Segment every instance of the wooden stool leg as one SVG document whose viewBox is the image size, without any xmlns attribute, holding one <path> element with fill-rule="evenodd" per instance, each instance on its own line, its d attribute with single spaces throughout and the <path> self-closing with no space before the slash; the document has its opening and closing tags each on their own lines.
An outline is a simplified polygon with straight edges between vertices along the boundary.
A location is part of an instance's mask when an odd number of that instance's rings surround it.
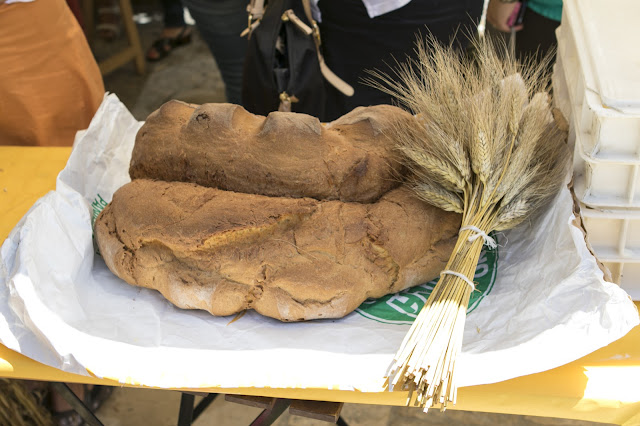
<svg viewBox="0 0 640 426">
<path fill-rule="evenodd" d="M 95 4 L 94 0 L 82 0 L 81 7 L 83 12 L 84 28 L 85 35 L 90 45 L 93 43 L 94 30 L 95 22 Z"/>
<path fill-rule="evenodd" d="M 140 41 L 136 25 L 133 19 L 133 14 L 130 0 L 119 0 L 121 14 L 129 42 L 135 53 L 134 57 L 137 71 L 141 75 L 145 73 L 145 60 Z"/>
</svg>

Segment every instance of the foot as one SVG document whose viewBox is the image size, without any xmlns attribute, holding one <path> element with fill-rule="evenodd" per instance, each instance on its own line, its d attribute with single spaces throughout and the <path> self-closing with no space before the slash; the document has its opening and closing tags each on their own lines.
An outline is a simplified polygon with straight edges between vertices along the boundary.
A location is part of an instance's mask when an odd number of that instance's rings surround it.
<svg viewBox="0 0 640 426">
<path fill-rule="evenodd" d="M 78 413 L 74 411 L 72 407 L 67 403 L 65 399 L 56 392 L 52 392 L 51 397 L 51 410 L 54 420 L 54 424 L 57 426 L 81 426 L 84 422 Z M 85 400 L 86 392 L 86 385 L 80 384 L 73 384 L 69 383 L 68 386 L 81 400 Z"/>
<path fill-rule="evenodd" d="M 185 26 L 183 27 L 170 27 L 164 28 L 160 36 L 152 45 L 147 52 L 146 57 L 148 61 L 158 61 L 164 58 L 176 47 L 188 44 L 191 40 L 192 31 L 190 27 Z"/>
</svg>

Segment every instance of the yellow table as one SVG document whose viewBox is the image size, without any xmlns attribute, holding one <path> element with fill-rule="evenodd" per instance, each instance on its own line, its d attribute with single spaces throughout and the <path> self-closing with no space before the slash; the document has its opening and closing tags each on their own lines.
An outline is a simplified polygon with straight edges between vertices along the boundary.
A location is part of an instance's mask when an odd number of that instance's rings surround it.
<svg viewBox="0 0 640 426">
<path fill-rule="evenodd" d="M 632 330 L 628 335 L 606 347 L 571 363 L 555 369 L 494 384 L 461 388 L 458 395 L 458 403 L 453 409 L 569 418 L 632 426 L 640 426 L 640 326 Z M 4 241 L 9 232 L 34 202 L 48 191 L 54 189 L 56 175 L 64 166 L 70 153 L 70 148 L 0 147 L 0 241 Z M 407 394 L 400 392 L 362 393 L 358 392 L 316 389 L 274 389 L 238 388 L 232 389 L 210 388 L 197 391 L 232 394 L 259 395 L 273 397 L 389 405 L 403 405 Z M 0 377 L 55 381 L 91 383 L 121 386 L 117 381 L 74 375 L 39 363 L 0 345 Z"/>
</svg>

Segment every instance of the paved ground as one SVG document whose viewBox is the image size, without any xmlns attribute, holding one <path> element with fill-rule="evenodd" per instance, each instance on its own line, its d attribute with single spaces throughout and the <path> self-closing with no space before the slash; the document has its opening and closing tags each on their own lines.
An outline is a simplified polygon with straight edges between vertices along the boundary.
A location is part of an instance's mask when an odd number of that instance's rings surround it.
<svg viewBox="0 0 640 426">
<path fill-rule="evenodd" d="M 176 50 L 166 59 L 155 64 L 150 64 L 146 76 L 138 76 L 132 63 L 105 77 L 105 88 L 119 97 L 138 119 L 144 120 L 148 114 L 170 99 L 178 99 L 193 103 L 220 102 L 225 101 L 224 88 L 216 64 L 202 40 L 196 36 L 194 42 Z M 350 404 L 346 404 L 343 410 L 343 417 L 351 425 L 357 426 L 412 425 L 503 425 L 522 426 L 553 425 L 572 426 L 597 424 L 587 422 L 527 416 L 518 416 L 472 412 L 448 411 L 444 413 L 434 412 L 425 415 L 418 409 Z M 98 416 L 107 426 L 176 425 L 181 394 L 171 391 L 121 388 L 117 390 L 99 411 Z M 259 413 L 259 409 L 226 402 L 219 397 L 194 425 L 248 425 Z M 160 31 L 161 25 L 157 19 L 150 23 L 139 26 L 143 47 L 148 47 Z M 304 426 L 323 425 L 328 423 L 290 415 L 286 413 L 278 420 L 276 425 Z M 121 40 L 111 44 L 95 41 L 94 51 L 99 60 L 116 49 Z M 142 0 L 135 3 L 136 12 L 146 12 L 151 16 L 159 10 L 153 0 Z"/>
<path fill-rule="evenodd" d="M 525 416 L 449 410 L 445 412 L 431 411 L 425 415 L 420 409 L 401 407 L 394 407 L 357 404 L 345 404 L 341 414 L 344 420 L 351 426 L 495 426 L 595 426 L 603 424 L 572 420 L 530 416 Z M 168 426 L 177 424 L 180 396 L 178 392 L 170 391 L 122 388 L 117 390 L 98 412 L 98 417 L 108 426 L 138 426 L 143 425 Z M 218 397 L 194 423 L 194 426 L 214 425 L 219 426 L 239 426 L 247 425 L 261 413 L 260 409 L 225 401 L 223 397 Z M 323 426 L 331 423 L 291 415 L 286 411 L 274 425 L 279 426 Z"/>
<path fill-rule="evenodd" d="M 130 110 L 137 119 L 144 120 L 149 114 L 169 100 L 176 99 L 194 103 L 225 102 L 224 86 L 216 64 L 206 45 L 196 33 L 192 43 L 173 50 L 169 56 L 156 63 L 147 63 L 147 73 L 143 76 L 138 75 L 132 62 L 104 77 L 105 89 L 116 94 Z M 142 12 L 152 18 L 152 22 L 138 26 L 143 47 L 145 51 L 159 34 L 162 27 L 152 0 L 144 0 L 135 12 Z M 106 43 L 96 38 L 92 44 L 94 52 L 99 61 L 125 43 L 123 38 L 113 43 Z"/>
</svg>

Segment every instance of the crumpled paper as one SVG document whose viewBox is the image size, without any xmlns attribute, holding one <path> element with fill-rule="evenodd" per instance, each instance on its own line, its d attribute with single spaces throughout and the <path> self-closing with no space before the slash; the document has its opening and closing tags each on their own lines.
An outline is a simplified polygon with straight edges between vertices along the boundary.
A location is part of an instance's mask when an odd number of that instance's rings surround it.
<svg viewBox="0 0 640 426">
<path fill-rule="evenodd" d="M 120 382 L 159 387 L 287 387 L 382 391 L 382 377 L 409 327 L 405 324 L 382 323 L 355 312 L 342 319 L 286 324 L 251 312 L 234 322 L 228 317 L 216 318 L 203 311 L 178 310 L 155 291 L 131 286 L 114 276 L 95 252 L 91 222 L 119 187 L 129 181 L 128 165 L 136 133 L 142 123 L 137 122 L 114 95 L 107 95 L 88 130 L 79 134 L 66 167 L 57 178 L 57 188 L 40 199 L 16 226 L 0 249 L 0 341 L 6 346 L 36 360 L 65 371 L 114 379 Z M 456 365 L 461 386 L 484 384 L 547 370 L 575 360 L 619 338 L 639 323 L 638 312 L 627 294 L 616 285 L 605 281 L 596 261 L 587 248 L 581 230 L 574 226 L 570 191 L 563 189 L 553 204 L 535 220 L 501 236 L 495 284 L 467 317 L 463 348 Z"/>
</svg>

